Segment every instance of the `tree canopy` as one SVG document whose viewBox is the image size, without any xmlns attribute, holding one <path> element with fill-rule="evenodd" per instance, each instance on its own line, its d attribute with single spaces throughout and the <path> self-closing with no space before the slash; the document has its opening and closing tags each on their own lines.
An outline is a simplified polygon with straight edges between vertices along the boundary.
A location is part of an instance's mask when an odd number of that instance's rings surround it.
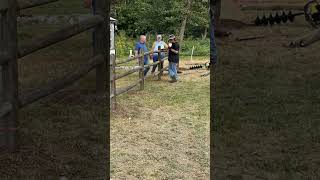
<svg viewBox="0 0 320 180">
<path fill-rule="evenodd" d="M 116 18 L 118 21 L 118 28 L 125 31 L 128 36 L 135 36 L 146 33 L 155 33 L 168 34 L 172 33 L 179 35 L 183 25 L 185 28 L 184 35 L 186 36 L 201 37 L 206 36 L 208 28 L 209 28 L 208 1 L 198 0 L 160 0 L 156 1 L 152 0 L 114 0 L 111 12 L 112 10 L 111 16 Z M 184 26 L 182 22 L 187 17 L 187 22 Z M 187 6 L 189 2 L 191 6 Z"/>
</svg>

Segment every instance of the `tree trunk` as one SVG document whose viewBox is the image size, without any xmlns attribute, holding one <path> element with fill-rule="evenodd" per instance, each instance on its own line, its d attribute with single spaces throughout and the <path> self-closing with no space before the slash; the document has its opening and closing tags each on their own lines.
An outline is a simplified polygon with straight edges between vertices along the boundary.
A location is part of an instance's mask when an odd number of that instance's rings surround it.
<svg viewBox="0 0 320 180">
<path fill-rule="evenodd" d="M 205 28 L 205 31 L 202 37 L 202 40 L 205 40 L 207 37 L 207 28 Z"/>
<path fill-rule="evenodd" d="M 189 17 L 191 9 L 192 0 L 188 0 L 187 8 L 187 12 L 183 20 L 180 31 L 180 37 L 179 35 L 180 39 L 180 44 L 184 43 L 183 42 L 185 32 L 187 21 Z"/>
</svg>

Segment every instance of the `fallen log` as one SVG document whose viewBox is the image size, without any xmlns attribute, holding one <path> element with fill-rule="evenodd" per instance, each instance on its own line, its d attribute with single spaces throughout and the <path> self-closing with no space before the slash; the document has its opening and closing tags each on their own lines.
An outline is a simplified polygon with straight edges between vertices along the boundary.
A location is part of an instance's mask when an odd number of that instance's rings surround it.
<svg viewBox="0 0 320 180">
<path fill-rule="evenodd" d="M 269 10 L 267 11 L 286 10 L 294 10 L 303 11 L 304 4 L 272 4 L 266 4 L 264 5 L 254 5 L 242 6 L 241 9 L 243 11 L 256 11 L 260 10 L 265 11 Z"/>
<path fill-rule="evenodd" d="M 290 42 L 289 47 L 293 48 L 298 47 L 306 47 L 320 40 L 320 29 L 316 30 L 315 30 L 300 38 L 294 41 Z"/>
<path fill-rule="evenodd" d="M 252 40 L 264 38 L 266 37 L 263 35 L 255 35 L 257 36 L 253 36 L 241 37 L 237 37 L 236 40 L 239 41 Z"/>
<path fill-rule="evenodd" d="M 231 19 L 219 19 L 219 22 L 217 24 L 218 27 L 222 27 L 226 28 L 235 29 L 243 28 L 246 27 L 251 26 L 254 24 L 249 24 L 242 21 Z"/>
</svg>

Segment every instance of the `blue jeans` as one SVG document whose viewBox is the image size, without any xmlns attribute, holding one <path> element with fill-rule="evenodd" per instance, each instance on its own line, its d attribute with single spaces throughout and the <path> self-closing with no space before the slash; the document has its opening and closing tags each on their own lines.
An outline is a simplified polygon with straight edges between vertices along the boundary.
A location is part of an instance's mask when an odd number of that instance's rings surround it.
<svg viewBox="0 0 320 180">
<path fill-rule="evenodd" d="M 148 68 L 144 68 L 144 76 L 146 76 L 150 68 L 151 67 L 146 67 Z M 149 63 L 148 59 L 147 61 L 144 61 L 144 65 L 148 65 Z"/>
<path fill-rule="evenodd" d="M 171 62 L 169 62 L 169 75 L 171 79 L 177 80 L 178 79 L 177 68 L 177 63 Z"/>
</svg>

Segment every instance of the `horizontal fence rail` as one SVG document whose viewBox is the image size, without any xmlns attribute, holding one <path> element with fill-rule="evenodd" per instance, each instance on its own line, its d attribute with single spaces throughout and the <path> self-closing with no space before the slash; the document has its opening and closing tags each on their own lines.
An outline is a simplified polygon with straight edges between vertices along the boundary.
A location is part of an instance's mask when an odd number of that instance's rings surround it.
<svg viewBox="0 0 320 180">
<path fill-rule="evenodd" d="M 101 95 L 108 94 L 108 97 L 104 100 L 109 101 L 109 92 L 106 84 L 109 80 L 108 74 L 110 67 L 106 65 L 110 61 L 109 54 L 109 25 L 110 19 L 109 15 L 110 9 L 108 3 L 104 0 L 95 0 L 96 15 L 92 15 L 82 20 L 71 25 L 65 25 L 59 30 L 49 33 L 45 36 L 35 37 L 30 40 L 19 43 L 17 25 L 17 20 L 20 10 L 27 9 L 59 1 L 57 0 L 0 0 L 0 30 L 1 34 L 0 39 L 1 44 L 0 55 L 0 134 L 0 150 L 5 149 L 12 151 L 16 150 L 17 144 L 17 129 L 19 110 L 25 106 L 52 94 L 72 84 L 81 78 L 87 75 L 92 70 L 96 69 L 96 95 Z M 95 34 L 95 43 L 93 47 L 93 57 L 87 62 L 83 64 L 77 69 L 60 78 L 58 78 L 39 88 L 35 88 L 30 91 L 23 91 L 19 97 L 18 79 L 18 59 L 62 41 L 66 40 L 85 31 L 94 28 Z"/>
<path fill-rule="evenodd" d="M 115 100 L 116 96 L 125 93 L 129 91 L 140 84 L 140 91 L 141 90 L 143 90 L 143 87 L 141 88 L 144 84 L 143 70 L 146 68 L 149 68 L 153 66 L 158 66 L 158 73 L 155 75 L 158 75 L 159 81 L 162 74 L 162 72 L 169 66 L 164 67 L 163 69 L 161 65 L 160 67 L 160 61 L 162 64 L 164 60 L 168 59 L 168 57 L 163 58 L 160 60 L 153 63 L 144 65 L 143 62 L 143 58 L 145 55 L 149 55 L 154 53 L 158 53 L 158 57 L 162 57 L 160 55 L 161 52 L 167 52 L 167 50 L 163 49 L 162 50 L 152 51 L 143 53 L 143 54 L 128 58 L 128 59 L 118 62 L 114 63 L 110 63 L 114 72 L 117 68 L 121 68 L 121 66 L 115 66 L 117 65 L 127 63 L 134 60 L 139 60 L 139 66 L 135 66 L 125 72 L 121 74 L 115 75 L 114 73 L 113 78 L 114 79 L 111 79 L 110 83 L 114 83 L 115 81 L 130 75 L 134 73 L 139 72 L 139 80 L 135 83 L 131 85 L 121 88 L 117 89 L 116 86 L 113 86 L 112 92 L 110 96 L 110 98 Z"/>
<path fill-rule="evenodd" d="M 53 80 L 52 82 L 48 83 L 48 85 L 44 87 L 35 89 L 30 93 L 24 94 L 22 98 L 20 100 L 20 106 L 23 107 L 40 99 L 58 91 L 71 84 L 78 80 L 87 74 L 92 70 L 98 65 L 104 62 L 103 56 L 102 55 L 98 55 L 98 56 L 91 58 L 88 63 L 83 64 L 79 69 L 69 74 L 62 78 L 57 80 Z"/>
<path fill-rule="evenodd" d="M 128 59 L 122 61 L 116 62 L 116 65 L 118 65 L 130 62 L 131 61 L 138 59 L 146 55 L 149 55 L 155 53 L 162 52 L 166 52 L 166 50 L 157 51 L 159 50 L 155 51 L 153 51 L 147 52 L 142 55 L 140 55 L 128 58 Z"/>
<path fill-rule="evenodd" d="M 59 1 L 60 0 L 19 0 L 17 1 L 18 3 L 17 9 L 20 10 L 31 8 L 47 4 Z"/>
<path fill-rule="evenodd" d="M 168 70 L 169 66 L 165 66 L 167 67 L 162 68 L 160 71 L 155 74 L 155 75 L 159 75 L 160 73 L 164 73 L 162 72 Z"/>
<path fill-rule="evenodd" d="M 132 69 L 129 69 L 131 70 L 125 72 L 125 73 L 118 75 L 115 76 L 115 80 L 117 80 L 127 76 L 136 72 L 142 69 L 147 68 L 152 66 L 157 65 L 161 62 L 158 61 L 150 64 L 145 65 L 142 67 L 138 66 L 140 67 L 136 67 Z M 161 60 L 163 61 L 169 58 L 166 57 L 162 59 Z M 142 56 L 142 55 L 140 56 L 136 56 L 135 58 L 143 57 Z M 149 53 L 144 53 L 147 54 L 151 54 Z"/>
<path fill-rule="evenodd" d="M 95 15 L 97 16 L 91 16 L 79 22 L 72 25 L 68 25 L 62 28 L 62 29 L 55 32 L 50 33 L 47 35 L 43 37 L 36 37 L 28 41 L 23 42 L 19 45 L 18 56 L 20 58 L 21 58 L 36 51 L 47 47 L 54 44 L 70 38 L 76 35 L 94 27 L 103 22 L 103 18 L 101 16 Z"/>
<path fill-rule="evenodd" d="M 138 67 L 136 68 L 135 68 L 124 73 L 119 75 L 116 75 L 115 80 L 117 80 L 121 78 L 125 77 L 138 71 L 141 69 L 142 69 L 142 67 Z"/>
<path fill-rule="evenodd" d="M 135 87 L 139 85 L 142 80 L 141 79 L 139 80 L 135 83 L 132 85 L 128 86 L 124 88 L 122 88 L 118 90 L 116 90 L 116 96 L 117 96 L 126 92 L 127 92 Z"/>
</svg>

